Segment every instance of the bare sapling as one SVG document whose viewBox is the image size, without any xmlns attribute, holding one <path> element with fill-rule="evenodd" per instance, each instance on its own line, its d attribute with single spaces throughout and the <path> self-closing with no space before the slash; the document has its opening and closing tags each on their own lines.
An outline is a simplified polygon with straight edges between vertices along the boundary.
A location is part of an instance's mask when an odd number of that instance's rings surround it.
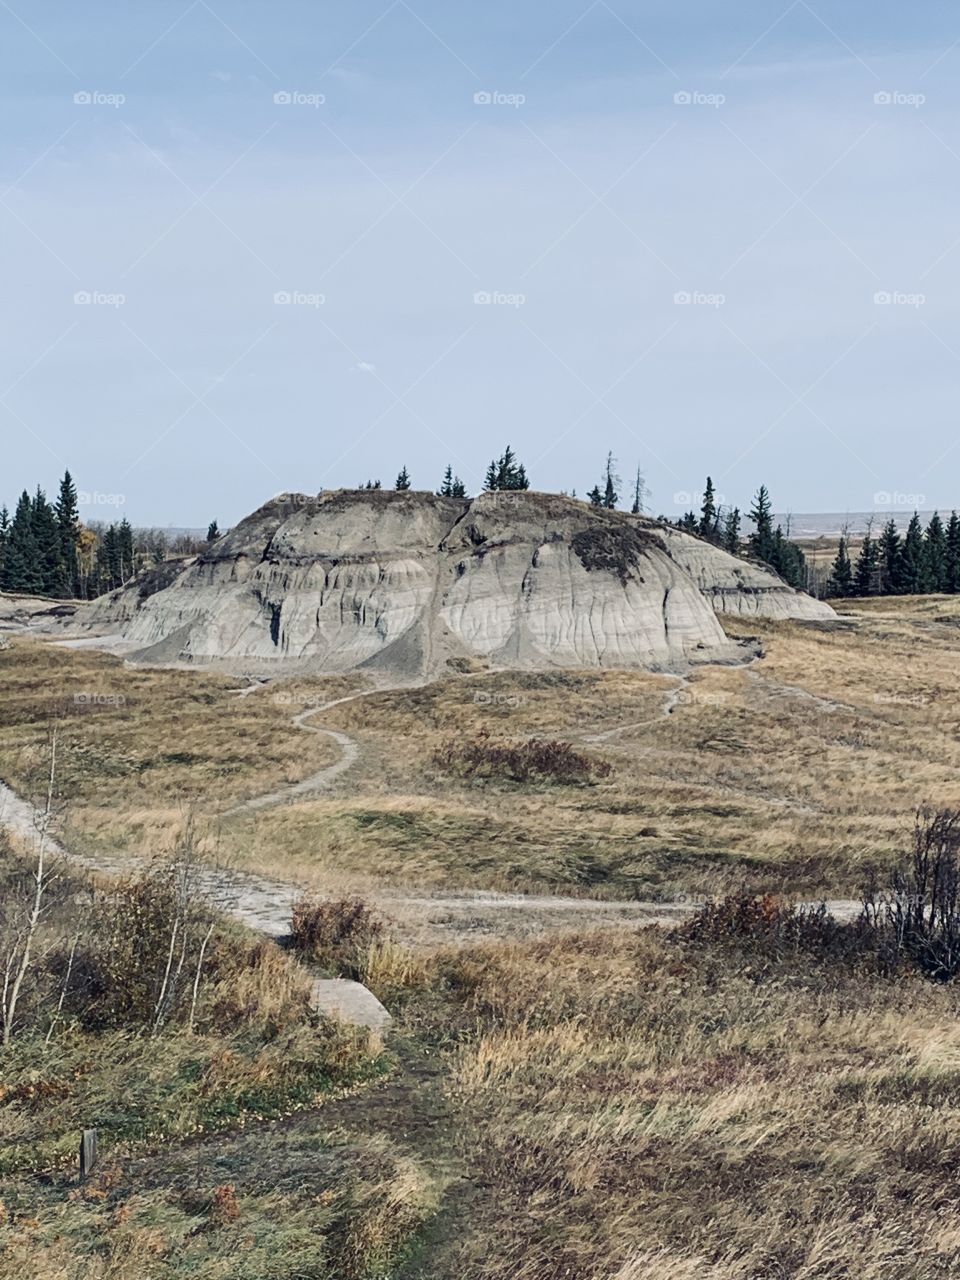
<svg viewBox="0 0 960 1280">
<path fill-rule="evenodd" d="M 36 937 L 43 911 L 45 897 L 53 875 L 48 863 L 48 843 L 53 814 L 57 757 L 57 733 L 55 729 L 51 735 L 49 768 L 45 805 L 37 820 L 38 837 L 36 859 L 31 876 L 32 886 L 29 905 L 19 927 L 14 926 L 9 939 L 4 964 L 4 976 L 0 1009 L 2 1016 L 2 1045 L 8 1046 L 12 1037 L 17 1007 L 24 982 L 31 965 Z"/>
</svg>

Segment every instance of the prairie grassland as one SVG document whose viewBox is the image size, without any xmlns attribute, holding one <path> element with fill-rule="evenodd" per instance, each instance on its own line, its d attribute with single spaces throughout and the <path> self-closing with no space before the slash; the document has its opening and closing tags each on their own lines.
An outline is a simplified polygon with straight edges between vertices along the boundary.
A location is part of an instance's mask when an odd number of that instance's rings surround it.
<svg viewBox="0 0 960 1280">
<path fill-rule="evenodd" d="M 382 1080 L 390 1067 L 378 1037 L 320 1018 L 311 1010 L 310 973 L 273 944 L 243 933 L 195 901 L 193 926 L 161 871 L 101 894 L 61 873 L 51 882 L 20 998 L 0 1050 L 0 1276 L 48 1280 L 204 1277 L 363 1280 L 393 1263 L 434 1207 L 435 1185 L 417 1160 L 385 1136 L 339 1133 L 325 1112 Z M 0 956 L 21 955 L 22 904 L 30 899 L 29 867 L 0 843 Z M 79 1131 L 92 1125 L 98 1129 L 100 1160 L 90 1180 L 77 1183 Z M 173 970 L 163 962 L 175 940 L 181 955 Z M 264 1145 L 263 1133 L 277 1125 L 283 1130 Z M 199 929 L 211 926 L 198 958 Z M 184 958 L 194 984 L 181 978 Z"/>
<path fill-rule="evenodd" d="M 363 678 L 279 680 L 240 699 L 224 678 L 198 672 L 129 670 L 103 654 L 69 652 L 24 639 L 0 654 L 6 716 L 0 731 L 0 767 L 14 784 L 28 784 L 40 763 L 51 709 L 65 714 L 64 788 L 67 836 L 80 848 L 165 851 L 191 812 L 202 846 L 236 863 L 325 891 L 482 889 L 536 891 L 621 899 L 716 893 L 741 887 L 808 895 L 855 895 L 866 864 L 890 859 L 915 804 L 960 802 L 960 601 L 950 596 L 850 602 L 841 620 L 827 624 L 724 620 L 731 635 L 760 637 L 765 656 L 746 667 L 701 667 L 684 683 L 674 676 L 622 671 L 454 674 L 429 686 L 371 693 Z M 614 768 L 592 785 L 535 785 L 449 776 L 433 758 L 444 742 L 483 732 L 506 739 L 562 738 Z M 348 733 L 361 748 L 358 763 L 316 798 L 221 819 L 230 804 L 311 775 L 338 757 L 328 738 L 292 727 L 293 714 L 363 690 L 366 695 L 316 714 L 312 723 Z M 101 690 L 125 702 L 75 704 L 73 693 Z"/>
<path fill-rule="evenodd" d="M 957 1274 L 960 1263 L 960 1192 L 950 1172 L 960 1155 L 960 1032 L 957 992 L 916 979 L 888 980 L 831 960 L 774 959 L 685 945 L 676 935 L 650 931 L 594 933 L 458 952 L 441 965 L 448 995 L 441 1018 L 462 1028 L 460 1044 L 450 1051 L 448 1085 L 459 1119 L 460 1148 L 474 1192 L 456 1238 L 418 1275 L 476 1280 L 766 1280 L 777 1277 L 805 1280 L 932 1280 Z"/>
<path fill-rule="evenodd" d="M 281 871 L 295 865 L 320 884 L 336 875 L 396 884 L 556 891 L 614 897 L 709 893 L 740 886 L 810 895 L 855 893 L 865 864 L 889 859 L 917 802 L 960 802 L 960 601 L 945 597 L 851 603 L 847 616 L 832 625 L 724 620 L 731 634 L 760 636 L 765 657 L 745 668 L 699 668 L 681 689 L 676 678 L 640 672 L 498 673 L 375 695 L 332 708 L 321 721 L 357 737 L 365 766 L 348 787 L 313 801 L 265 812 L 231 830 L 232 845 L 243 859 Z M 513 739 L 535 735 L 566 738 L 614 765 L 613 776 L 592 786 L 568 787 L 470 783 L 442 774 L 432 760 L 437 747 L 448 738 L 483 731 Z"/>
</svg>

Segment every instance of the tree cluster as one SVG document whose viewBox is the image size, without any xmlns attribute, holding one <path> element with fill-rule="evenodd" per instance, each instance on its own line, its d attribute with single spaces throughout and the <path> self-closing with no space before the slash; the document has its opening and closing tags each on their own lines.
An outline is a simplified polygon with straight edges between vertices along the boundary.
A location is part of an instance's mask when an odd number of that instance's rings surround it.
<svg viewBox="0 0 960 1280">
<path fill-rule="evenodd" d="M 960 518 L 955 510 L 945 527 L 939 514 L 934 511 L 925 530 L 918 513 L 914 513 L 905 532 L 901 535 L 893 518 L 888 520 L 877 538 L 868 527 L 855 563 L 851 561 L 848 536 L 842 536 L 826 588 L 827 595 L 834 598 L 905 594 L 960 593 Z"/>
</svg>

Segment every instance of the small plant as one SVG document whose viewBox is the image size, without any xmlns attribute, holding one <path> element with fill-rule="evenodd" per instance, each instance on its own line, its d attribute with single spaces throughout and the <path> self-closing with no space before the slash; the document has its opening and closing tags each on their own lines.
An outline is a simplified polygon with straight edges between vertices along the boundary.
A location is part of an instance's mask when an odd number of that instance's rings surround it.
<svg viewBox="0 0 960 1280">
<path fill-rule="evenodd" d="M 470 779 L 500 779 L 518 782 L 544 782 L 560 784 L 586 784 L 609 776 L 613 770 L 610 764 L 575 749 L 568 741 L 533 738 L 524 740 L 493 739 L 485 730 L 470 738 L 448 740 L 434 753 L 433 762 L 446 773 Z"/>
<path fill-rule="evenodd" d="M 382 938 L 385 924 L 361 899 L 319 900 L 304 896 L 294 904 L 292 918 L 292 934 L 294 946 L 299 953 L 323 966 L 337 969 L 342 975 L 354 977 L 358 974 L 363 953 Z"/>
<path fill-rule="evenodd" d="M 222 1184 L 213 1189 L 209 1218 L 212 1225 L 219 1226 L 224 1226 L 236 1221 L 240 1214 L 235 1185 L 230 1184 Z"/>
<path fill-rule="evenodd" d="M 909 957 L 925 975 L 938 981 L 948 981 L 960 974 L 960 810 L 922 807 L 915 812 L 912 847 L 895 868 L 886 888 L 879 888 L 875 876 L 864 892 L 864 918 L 876 932 L 884 938 L 891 955 Z"/>
</svg>

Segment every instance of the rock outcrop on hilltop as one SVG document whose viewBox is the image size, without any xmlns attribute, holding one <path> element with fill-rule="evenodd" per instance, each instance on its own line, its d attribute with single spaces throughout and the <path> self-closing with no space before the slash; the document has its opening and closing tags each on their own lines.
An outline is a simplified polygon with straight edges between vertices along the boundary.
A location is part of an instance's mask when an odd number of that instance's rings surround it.
<svg viewBox="0 0 960 1280">
<path fill-rule="evenodd" d="M 264 505 L 168 580 L 135 585 L 96 602 L 77 622 L 95 629 L 113 626 L 139 661 L 162 663 L 189 661 L 335 672 L 364 668 L 405 680 L 440 674 L 454 659 L 479 659 L 493 666 L 529 668 L 610 666 L 673 669 L 694 661 L 736 661 L 744 651 L 725 637 L 716 612 L 799 618 L 833 617 L 831 608 L 793 590 L 769 569 L 736 559 L 705 542 L 643 517 L 599 510 L 567 497 L 527 492 L 494 492 L 463 500 L 410 491 L 332 491 L 315 496 L 285 495 Z"/>
</svg>

